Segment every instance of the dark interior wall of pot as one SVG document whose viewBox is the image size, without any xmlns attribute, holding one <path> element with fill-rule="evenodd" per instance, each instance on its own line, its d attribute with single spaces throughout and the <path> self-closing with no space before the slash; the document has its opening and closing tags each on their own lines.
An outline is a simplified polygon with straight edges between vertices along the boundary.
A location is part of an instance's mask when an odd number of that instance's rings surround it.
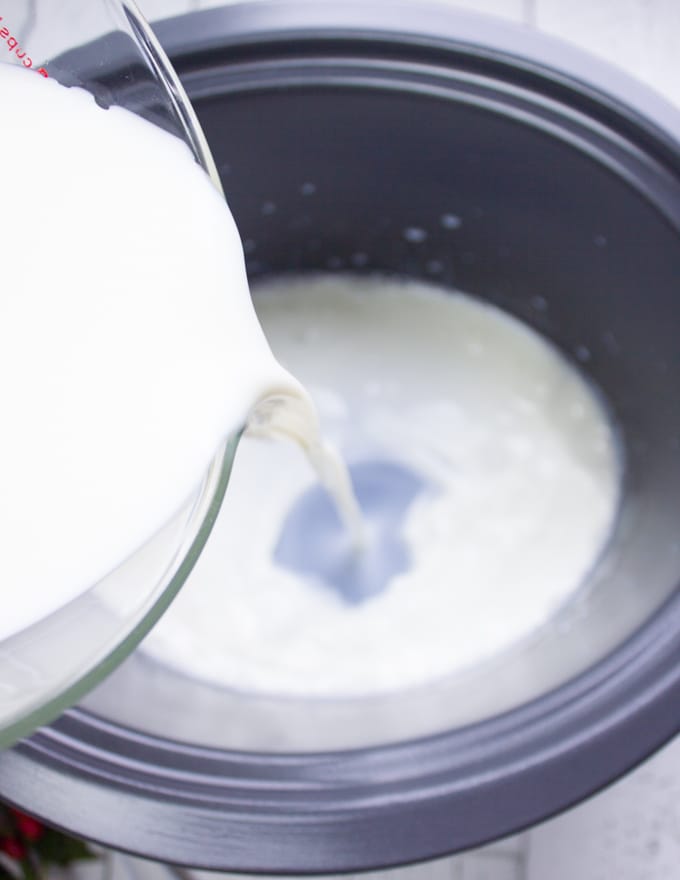
<svg viewBox="0 0 680 880">
<path fill-rule="evenodd" d="M 656 170 L 618 167 L 585 132 L 570 138 L 509 109 L 420 93 L 414 88 L 290 85 L 240 91 L 236 88 L 193 99 L 216 159 L 228 199 L 244 239 L 250 275 L 306 270 L 387 271 L 442 283 L 487 299 L 522 318 L 551 338 L 603 389 L 622 435 L 626 461 L 626 497 L 608 566 L 638 580 L 638 599 L 651 610 L 679 577 L 680 557 L 675 536 L 680 500 L 680 357 L 678 353 L 680 246 L 678 231 L 655 202 Z"/>
</svg>

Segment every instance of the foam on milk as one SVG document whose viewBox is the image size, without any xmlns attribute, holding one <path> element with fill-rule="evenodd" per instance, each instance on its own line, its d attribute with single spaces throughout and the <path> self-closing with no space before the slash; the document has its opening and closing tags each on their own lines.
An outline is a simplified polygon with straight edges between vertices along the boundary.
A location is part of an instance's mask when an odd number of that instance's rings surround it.
<svg viewBox="0 0 680 880">
<path fill-rule="evenodd" d="M 402 557 L 385 590 L 357 601 L 323 577 L 297 572 L 281 564 L 280 539 L 293 510 L 315 493 L 313 479 L 298 453 L 287 445 L 242 440 L 225 503 L 203 554 L 180 596 L 143 645 L 148 653 L 190 675 L 236 689 L 270 694 L 327 697 L 363 696 L 421 685 L 498 655 L 543 626 L 580 587 L 609 535 L 618 505 L 619 467 L 615 438 L 599 397 L 556 349 L 519 321 L 473 298 L 413 282 L 340 276 L 272 281 L 254 289 L 255 307 L 277 358 L 306 384 L 321 414 L 324 430 L 353 468 L 358 493 L 364 475 L 403 484 L 403 514 L 384 528 L 384 512 L 365 509 L 368 537 L 388 542 L 387 551 Z M 321 508 L 316 504 L 301 543 L 303 552 L 319 538 L 314 518 Z"/>
<path fill-rule="evenodd" d="M 304 391 L 274 359 L 252 309 L 237 230 L 226 205 L 184 143 L 122 108 L 100 109 L 88 93 L 0 63 L 0 95 L 7 124 L 2 143 L 2 177 L 0 329 L 0 403 L 3 425 L 0 437 L 0 525 L 2 569 L 0 639 L 49 614 L 106 575 L 163 525 L 194 491 L 225 436 L 242 427 L 254 402 L 269 397 L 297 397 L 296 426 L 314 440 L 314 413 Z M 285 408 L 276 418 L 285 432 Z"/>
</svg>

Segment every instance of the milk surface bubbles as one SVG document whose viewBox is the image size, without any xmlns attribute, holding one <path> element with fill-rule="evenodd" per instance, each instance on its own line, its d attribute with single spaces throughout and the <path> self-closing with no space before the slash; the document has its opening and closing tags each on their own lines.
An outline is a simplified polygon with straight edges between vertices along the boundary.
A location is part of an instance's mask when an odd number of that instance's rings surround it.
<svg viewBox="0 0 680 880">
<path fill-rule="evenodd" d="M 225 203 L 182 141 L 121 108 L 100 109 L 89 94 L 0 63 L 0 93 L 6 125 L 0 148 L 2 185 L 0 323 L 0 532 L 2 569 L 0 639 L 47 615 L 107 574 L 163 525 L 194 491 L 224 438 L 244 423 L 251 405 L 268 393 L 299 393 L 298 384 L 275 362 L 252 309 L 237 230 Z"/>
<path fill-rule="evenodd" d="M 368 570 L 386 580 L 374 590 L 349 591 L 340 565 L 331 571 L 313 549 L 329 536 L 318 527 L 324 512 L 311 474 L 296 449 L 284 444 L 265 444 L 243 438 L 224 505 L 202 556 L 179 597 L 142 646 L 145 651 L 182 672 L 227 687 L 264 694 L 326 698 L 366 696 L 420 686 L 497 656 L 544 626 L 582 586 L 610 532 L 618 505 L 619 463 L 614 433 L 598 395 L 556 349 L 520 321 L 470 297 L 418 283 L 376 278 L 329 276 L 264 282 L 253 291 L 257 312 L 277 358 L 307 386 L 320 412 L 323 429 L 349 463 L 366 521 L 368 555 L 376 544 L 382 555 Z M 292 551 L 285 539 L 289 531 L 302 537 Z M 328 539 L 327 557 L 336 552 Z"/>
</svg>

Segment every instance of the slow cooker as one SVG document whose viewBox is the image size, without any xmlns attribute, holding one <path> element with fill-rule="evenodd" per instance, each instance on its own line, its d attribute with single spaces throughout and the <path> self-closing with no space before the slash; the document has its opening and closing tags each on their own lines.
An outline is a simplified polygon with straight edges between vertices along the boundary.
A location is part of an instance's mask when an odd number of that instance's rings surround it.
<svg viewBox="0 0 680 880">
<path fill-rule="evenodd" d="M 612 539 L 588 583 L 551 625 L 502 656 L 450 679 L 380 698 L 345 700 L 268 698 L 200 683 L 135 653 L 79 706 L 0 756 L 1 797 L 65 830 L 116 848 L 178 865 L 247 872 L 322 874 L 393 866 L 452 853 L 509 834 L 573 805 L 635 766 L 680 729 L 680 346 L 680 117 L 644 87 L 566 46 L 514 26 L 441 8 L 371 1 L 338 5 L 291 2 L 240 5 L 189 14 L 156 26 L 201 120 L 244 241 L 251 277 L 306 271 L 378 272 L 429 280 L 479 296 L 525 321 L 557 345 L 606 395 L 625 453 L 623 499 Z M 419 242 L 401 234 L 413 226 L 428 232 Z M 455 216 L 455 236 L 439 220 Z"/>
</svg>

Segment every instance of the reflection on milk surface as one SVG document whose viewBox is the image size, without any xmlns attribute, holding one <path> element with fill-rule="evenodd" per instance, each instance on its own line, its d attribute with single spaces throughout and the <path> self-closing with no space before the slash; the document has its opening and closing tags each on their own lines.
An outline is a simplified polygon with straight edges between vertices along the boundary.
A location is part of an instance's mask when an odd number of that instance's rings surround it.
<svg viewBox="0 0 680 880">
<path fill-rule="evenodd" d="M 213 535 L 181 595 L 144 645 L 146 651 L 188 674 L 223 685 L 270 694 L 326 697 L 375 694 L 423 684 L 498 654 L 542 625 L 577 591 L 608 537 L 618 503 L 619 464 L 613 432 L 597 394 L 552 346 L 518 321 L 470 297 L 418 283 L 341 275 L 272 280 L 253 289 L 256 310 L 276 356 L 309 390 L 321 414 L 323 431 L 348 460 L 364 515 L 365 551 L 357 557 L 331 506 L 299 452 L 289 444 L 242 440 L 230 486 Z"/>
</svg>

